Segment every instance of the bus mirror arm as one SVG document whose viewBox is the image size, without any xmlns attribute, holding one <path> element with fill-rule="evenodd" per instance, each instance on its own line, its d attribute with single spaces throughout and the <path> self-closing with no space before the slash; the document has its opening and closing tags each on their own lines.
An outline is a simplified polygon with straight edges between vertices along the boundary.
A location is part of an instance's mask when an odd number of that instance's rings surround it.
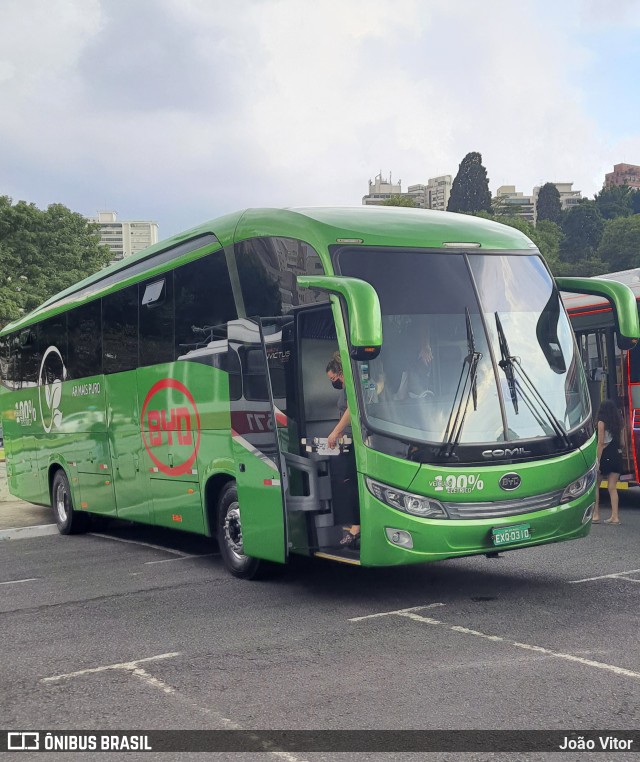
<svg viewBox="0 0 640 762">
<path fill-rule="evenodd" d="M 338 296 L 343 300 L 347 308 L 349 324 L 350 355 L 353 359 L 360 360 L 374 359 L 379 353 L 382 343 L 382 325 L 380 304 L 377 293 L 370 283 L 356 278 L 344 276 L 313 276 L 299 275 L 296 280 L 299 286 L 305 288 L 312 288 Z"/>
<path fill-rule="evenodd" d="M 632 290 L 625 284 L 601 278 L 555 277 L 558 288 L 563 291 L 572 293 L 594 295 L 608 300 L 613 309 L 619 348 L 631 348 L 640 337 L 640 323 L 638 313 L 638 306 Z"/>
</svg>

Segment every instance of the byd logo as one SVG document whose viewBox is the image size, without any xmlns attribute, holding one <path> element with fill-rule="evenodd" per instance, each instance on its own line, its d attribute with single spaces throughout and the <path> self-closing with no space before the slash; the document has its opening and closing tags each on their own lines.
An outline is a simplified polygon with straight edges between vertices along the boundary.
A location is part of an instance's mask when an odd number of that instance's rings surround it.
<svg viewBox="0 0 640 762">
<path fill-rule="evenodd" d="M 146 396 L 142 410 L 140 424 L 144 445 L 152 461 L 161 472 L 170 476 L 176 476 L 191 472 L 196 459 L 200 443 L 200 417 L 194 398 L 185 385 L 174 379 L 166 378 L 153 385 Z M 171 447 L 171 455 L 181 457 L 181 462 L 171 464 L 161 460 L 162 455 L 170 455 L 167 451 L 157 449 L 165 445 Z"/>
</svg>

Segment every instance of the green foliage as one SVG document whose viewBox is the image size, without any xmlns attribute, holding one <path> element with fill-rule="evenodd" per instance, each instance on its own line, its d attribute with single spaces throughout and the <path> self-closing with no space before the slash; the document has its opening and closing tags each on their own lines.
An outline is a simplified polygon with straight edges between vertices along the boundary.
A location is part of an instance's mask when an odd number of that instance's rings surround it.
<svg viewBox="0 0 640 762">
<path fill-rule="evenodd" d="M 631 195 L 631 205 L 633 214 L 640 214 L 640 190 L 635 190 Z"/>
<path fill-rule="evenodd" d="M 634 215 L 629 217 L 620 217 L 610 220 L 606 224 L 598 250 L 599 257 L 607 263 L 609 272 L 613 272 L 640 267 L 640 215 Z"/>
<path fill-rule="evenodd" d="M 415 202 L 413 198 L 409 196 L 396 194 L 387 199 L 382 202 L 382 205 L 390 206 L 415 208 Z"/>
<path fill-rule="evenodd" d="M 582 261 L 597 259 L 596 254 L 604 228 L 604 220 L 597 205 L 594 201 L 585 200 L 570 209 L 562 219 L 562 229 L 564 236 L 560 246 L 560 257 L 561 261 L 573 266 Z"/>
<path fill-rule="evenodd" d="M 621 186 L 612 186 L 608 188 L 603 188 L 595 197 L 595 201 L 604 219 L 613 219 L 617 217 L 625 217 L 630 216 L 634 213 L 633 208 L 633 199 L 634 193 L 632 189 L 625 185 Z"/>
<path fill-rule="evenodd" d="M 54 294 L 109 264 L 110 256 L 108 248 L 100 245 L 96 226 L 91 224 L 81 215 L 72 211 L 60 204 L 52 204 L 44 211 L 25 201 L 14 203 L 8 196 L 1 196 L 0 201 L 0 326 L 33 309 Z"/>
<path fill-rule="evenodd" d="M 556 223 L 560 222 L 562 215 L 562 211 L 559 191 L 553 183 L 548 182 L 541 187 L 537 199 L 536 208 L 537 222 L 550 221 Z"/>
<path fill-rule="evenodd" d="M 482 164 L 482 155 L 477 152 L 469 152 L 460 163 L 458 172 L 453 182 L 447 209 L 447 211 L 472 213 L 484 211 L 491 212 L 491 197 L 486 169 Z"/>
</svg>

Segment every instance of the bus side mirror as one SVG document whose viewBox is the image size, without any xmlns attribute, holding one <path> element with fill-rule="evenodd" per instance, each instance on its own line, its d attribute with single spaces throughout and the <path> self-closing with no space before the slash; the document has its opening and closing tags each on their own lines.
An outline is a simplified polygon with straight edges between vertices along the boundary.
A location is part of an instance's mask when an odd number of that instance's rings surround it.
<svg viewBox="0 0 640 762">
<path fill-rule="evenodd" d="M 640 337 L 640 322 L 638 314 L 638 307 L 635 296 L 630 288 L 624 284 L 611 280 L 599 278 L 556 277 L 556 284 L 560 290 L 573 293 L 594 295 L 605 299 L 612 305 L 615 321 L 618 346 L 622 349 L 631 349 Z"/>
<path fill-rule="evenodd" d="M 382 343 L 382 325 L 380 305 L 377 293 L 370 283 L 356 278 L 344 276 L 313 276 L 299 275 L 296 282 L 302 288 L 312 288 L 339 296 L 346 304 L 349 321 L 350 356 L 354 359 L 359 360 L 374 359 L 379 353 Z"/>
</svg>

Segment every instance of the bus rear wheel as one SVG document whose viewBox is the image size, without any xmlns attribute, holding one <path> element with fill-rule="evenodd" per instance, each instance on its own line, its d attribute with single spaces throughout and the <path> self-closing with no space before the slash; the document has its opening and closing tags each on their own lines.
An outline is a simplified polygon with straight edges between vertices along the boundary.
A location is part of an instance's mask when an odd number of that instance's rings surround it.
<svg viewBox="0 0 640 762">
<path fill-rule="evenodd" d="M 70 486 L 66 475 L 63 470 L 58 470 L 54 476 L 51 495 L 53 511 L 57 527 L 60 533 L 65 535 L 81 533 L 86 531 L 88 526 L 88 516 L 85 514 L 79 514 L 74 510 Z"/>
<path fill-rule="evenodd" d="M 245 579 L 255 579 L 262 576 L 266 570 L 267 564 L 259 559 L 245 555 L 243 546 L 241 521 L 236 484 L 231 482 L 225 486 L 219 499 L 217 513 L 217 539 L 223 561 L 226 568 L 232 575 Z"/>
</svg>

